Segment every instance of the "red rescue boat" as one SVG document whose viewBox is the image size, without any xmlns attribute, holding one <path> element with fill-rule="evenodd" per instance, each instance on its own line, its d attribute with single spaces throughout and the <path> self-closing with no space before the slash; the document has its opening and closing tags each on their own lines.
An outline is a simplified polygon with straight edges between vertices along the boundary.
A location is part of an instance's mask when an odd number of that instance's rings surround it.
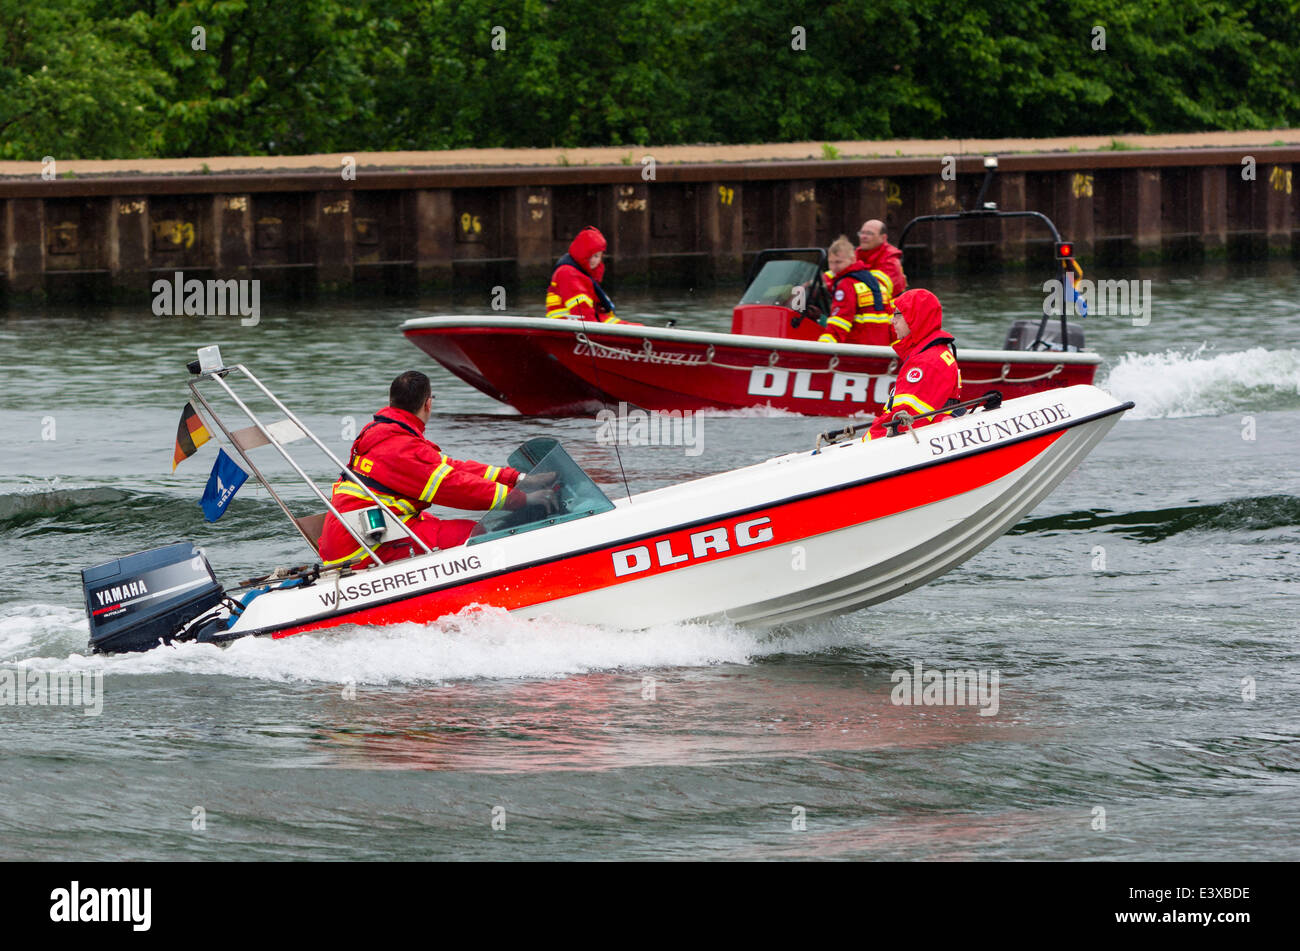
<svg viewBox="0 0 1300 951">
<path fill-rule="evenodd" d="M 821 276 L 826 267 L 825 251 L 816 247 L 763 250 L 752 264 L 746 292 L 734 310 L 731 333 L 574 320 L 507 316 L 450 316 L 407 320 L 400 329 L 413 343 L 457 377 L 526 415 L 588 415 L 619 402 L 661 411 L 764 407 L 817 416 L 875 415 L 884 408 L 899 364 L 892 348 L 818 343 L 830 305 Z M 1101 356 L 1083 350 L 1083 329 L 1067 319 L 1068 312 L 1084 305 L 1071 299 L 1068 274 L 1081 271 L 1053 223 L 1038 212 L 1002 212 L 986 209 L 916 218 L 904 228 L 900 244 L 914 225 L 922 222 L 993 217 L 1030 217 L 1045 223 L 1054 237 L 1062 292 L 1038 320 L 1014 320 L 1002 350 L 969 349 L 958 340 L 958 355 L 967 396 L 995 388 L 1008 400 L 1050 389 L 1092 383 Z"/>
<path fill-rule="evenodd" d="M 738 409 L 762 405 L 807 415 L 840 416 L 880 413 L 897 372 L 898 360 L 891 348 L 821 344 L 814 341 L 542 318 L 473 316 L 416 318 L 401 325 L 413 343 L 462 380 L 527 415 L 586 415 L 621 402 L 653 410 Z M 1092 383 L 1100 358 L 1097 354 L 1037 351 L 977 350 L 958 348 L 965 388 L 999 389 L 1007 400 L 1057 387 Z"/>
</svg>

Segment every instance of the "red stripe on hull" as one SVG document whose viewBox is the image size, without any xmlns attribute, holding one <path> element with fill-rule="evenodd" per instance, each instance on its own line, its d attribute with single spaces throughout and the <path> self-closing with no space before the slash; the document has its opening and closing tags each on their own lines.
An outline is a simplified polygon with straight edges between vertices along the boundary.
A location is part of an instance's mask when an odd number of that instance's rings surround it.
<svg viewBox="0 0 1300 951">
<path fill-rule="evenodd" d="M 333 616 L 274 632 L 275 638 L 347 624 L 384 625 L 409 622 L 430 623 L 474 603 L 514 610 L 645 578 L 691 565 L 784 544 L 902 512 L 982 487 L 1012 472 L 1042 453 L 1066 431 L 1060 431 L 826 495 L 799 500 L 633 542 L 621 542 L 595 551 L 396 602 Z M 724 553 L 712 552 L 662 566 L 658 545 L 666 541 L 669 558 L 692 551 L 690 535 L 725 527 L 731 548 Z M 615 575 L 613 552 L 645 546 L 652 559 L 652 567 L 620 577 Z M 737 540 L 736 525 L 766 516 L 773 537 L 741 546 Z M 846 520 L 845 510 L 855 513 Z"/>
</svg>

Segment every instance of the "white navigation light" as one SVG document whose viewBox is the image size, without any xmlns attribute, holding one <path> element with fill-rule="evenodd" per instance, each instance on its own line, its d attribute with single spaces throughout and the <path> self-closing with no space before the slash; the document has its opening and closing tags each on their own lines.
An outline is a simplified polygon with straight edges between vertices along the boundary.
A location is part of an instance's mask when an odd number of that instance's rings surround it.
<svg viewBox="0 0 1300 951">
<path fill-rule="evenodd" d="M 198 353 L 200 373 L 210 373 L 224 368 L 218 345 L 216 345 L 198 348 Z"/>
<path fill-rule="evenodd" d="M 984 157 L 983 164 L 986 169 L 994 169 L 998 168 L 998 158 L 995 156 Z"/>
</svg>

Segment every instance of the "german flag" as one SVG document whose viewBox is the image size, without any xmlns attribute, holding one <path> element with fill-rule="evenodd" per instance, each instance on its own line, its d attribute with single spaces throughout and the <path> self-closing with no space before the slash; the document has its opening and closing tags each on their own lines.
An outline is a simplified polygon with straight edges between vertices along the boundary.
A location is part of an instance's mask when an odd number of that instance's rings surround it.
<svg viewBox="0 0 1300 951">
<path fill-rule="evenodd" d="M 191 403 L 187 401 L 182 413 L 177 432 L 173 463 L 173 473 L 181 461 L 194 454 L 200 446 L 207 442 L 211 437 Z"/>
</svg>

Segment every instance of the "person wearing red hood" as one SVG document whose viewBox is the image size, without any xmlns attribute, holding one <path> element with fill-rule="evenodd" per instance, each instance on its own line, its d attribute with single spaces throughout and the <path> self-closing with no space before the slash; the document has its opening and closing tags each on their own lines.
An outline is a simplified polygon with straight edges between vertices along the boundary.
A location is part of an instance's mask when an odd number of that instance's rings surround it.
<svg viewBox="0 0 1300 951">
<path fill-rule="evenodd" d="M 915 289 L 904 293 L 896 299 L 892 325 L 897 338 L 891 344 L 902 362 L 886 410 L 875 419 L 864 441 L 891 435 L 885 426 L 899 413 L 905 411 L 913 415 L 932 412 L 961 399 L 961 377 L 955 354 L 954 338 L 942 329 L 942 307 L 934 294 L 925 289 Z M 915 420 L 914 428 L 947 418 L 947 413 Z"/>
<path fill-rule="evenodd" d="M 390 406 L 380 411 L 359 433 L 350 450 L 349 468 L 408 528 L 432 549 L 455 547 L 466 541 L 475 523 L 472 519 L 438 519 L 423 511 L 433 504 L 465 509 L 489 510 L 497 508 L 518 509 L 527 504 L 540 504 L 549 511 L 556 505 L 553 493 L 542 487 L 527 492 L 520 484 L 520 474 L 516 469 L 451 459 L 423 435 L 431 412 L 433 400 L 429 378 L 417 370 L 400 374 L 390 385 Z M 340 565 L 366 553 L 332 512 L 327 514 L 317 549 L 325 567 Z M 333 486 L 332 505 L 341 513 L 374 507 L 374 500 L 355 482 L 342 473 Z M 405 534 L 374 549 L 381 562 L 390 562 L 422 552 Z M 367 555 L 353 567 L 369 566 L 371 558 Z"/>
<path fill-rule="evenodd" d="M 607 323 L 628 323 L 615 316 L 613 303 L 600 285 L 605 270 L 603 258 L 607 243 L 601 231 L 589 225 L 581 231 L 570 244 L 567 254 L 560 259 L 547 290 L 546 299 L 546 317 L 600 320 Z"/>
<path fill-rule="evenodd" d="M 884 223 L 876 218 L 863 223 L 858 233 L 859 241 L 857 256 L 862 265 L 868 269 L 883 271 L 890 279 L 895 297 L 902 295 L 907 289 L 906 277 L 901 266 L 901 251 L 888 242 Z"/>
</svg>

